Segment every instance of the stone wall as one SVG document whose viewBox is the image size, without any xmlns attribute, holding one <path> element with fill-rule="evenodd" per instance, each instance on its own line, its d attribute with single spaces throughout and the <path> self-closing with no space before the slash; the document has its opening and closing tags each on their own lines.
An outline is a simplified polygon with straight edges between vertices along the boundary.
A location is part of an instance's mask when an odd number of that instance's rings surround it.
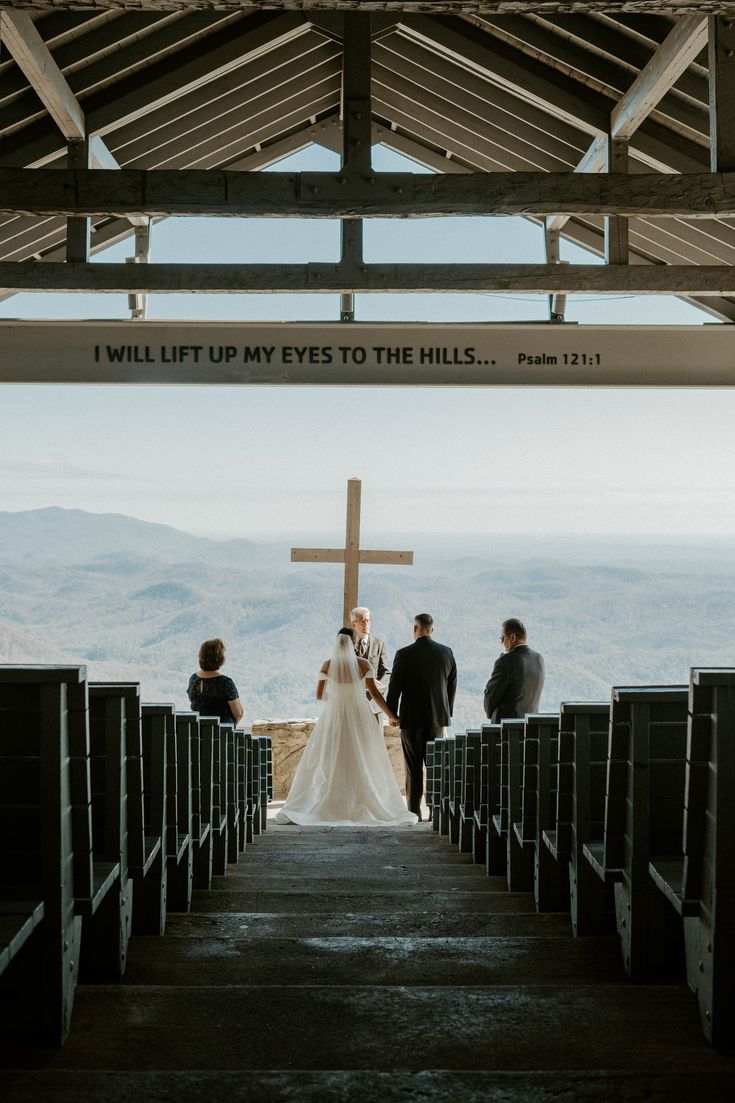
<svg viewBox="0 0 735 1103">
<path fill-rule="evenodd" d="M 273 774 L 274 800 L 285 800 L 297 766 L 304 748 L 316 722 L 315 719 L 293 719 L 285 720 L 269 719 L 254 722 L 252 726 L 253 735 L 267 735 L 271 737 L 273 748 Z M 401 792 L 405 793 L 404 763 L 399 729 L 385 726 L 384 731 L 386 744 Z"/>
</svg>

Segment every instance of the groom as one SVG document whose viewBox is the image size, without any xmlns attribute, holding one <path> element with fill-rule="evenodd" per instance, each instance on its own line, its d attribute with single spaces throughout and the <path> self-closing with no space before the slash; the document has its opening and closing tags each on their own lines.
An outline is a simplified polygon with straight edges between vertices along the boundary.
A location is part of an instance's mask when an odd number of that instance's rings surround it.
<svg viewBox="0 0 735 1103">
<path fill-rule="evenodd" d="M 424 769 L 427 743 L 442 736 L 443 728 L 450 724 L 456 691 L 457 671 L 453 654 L 450 648 L 431 639 L 433 632 L 433 618 L 427 613 L 420 613 L 414 619 L 414 643 L 398 651 L 395 656 L 387 698 L 388 707 L 399 716 L 406 773 L 406 793 L 408 809 L 421 819 L 420 808 L 424 790 Z"/>
</svg>

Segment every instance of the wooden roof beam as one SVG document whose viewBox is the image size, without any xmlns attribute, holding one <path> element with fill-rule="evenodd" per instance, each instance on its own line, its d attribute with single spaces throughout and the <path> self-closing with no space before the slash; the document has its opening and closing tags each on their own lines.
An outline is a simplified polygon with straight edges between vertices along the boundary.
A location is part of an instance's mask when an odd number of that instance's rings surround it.
<svg viewBox="0 0 735 1103">
<path fill-rule="evenodd" d="M 727 265 L 706 266 L 686 265 L 462 264 L 284 264 L 79 264 L 30 262 L 0 262 L 0 289 L 37 292 L 170 293 L 324 293 L 335 294 L 347 290 L 363 293 L 457 293 L 586 294 L 673 295 L 690 294 L 719 297 L 735 295 L 735 267 Z"/>
<path fill-rule="evenodd" d="M 657 174 L 595 174 L 527 172 L 471 173 L 456 176 L 387 172 L 351 178 L 341 172 L 232 173 L 225 170 L 91 170 L 0 168 L 0 212 L 11 214 L 81 216 L 130 216 L 301 217 L 318 218 L 495 216 L 567 214 L 698 218 L 735 217 L 735 173 Z"/>
<path fill-rule="evenodd" d="M 707 43 L 708 20 L 706 16 L 688 14 L 678 21 L 612 111 L 610 119 L 609 139 L 630 139 Z M 604 135 L 594 139 L 576 168 L 577 172 L 601 172 L 607 163 L 608 136 Z M 549 221 L 549 230 L 562 230 L 568 217 L 559 216 Z"/>
<path fill-rule="evenodd" d="M 85 115 L 79 103 L 28 14 L 20 11 L 1 11 L 0 16 L 0 38 L 8 47 L 16 62 L 68 142 L 86 141 L 87 133 Z M 89 160 L 93 167 L 110 170 L 119 168 L 118 163 L 101 138 L 95 137 L 89 143 Z M 148 217 L 132 215 L 128 220 L 135 226 L 143 227 L 148 225 Z"/>
<path fill-rule="evenodd" d="M 703 0 L 543 0 L 543 10 L 583 14 L 616 12 L 669 15 L 700 12 Z M 469 0 L 464 4 L 459 0 L 402 0 L 400 7 L 407 11 L 455 14 L 465 8 L 468 13 L 481 14 L 538 13 L 540 0 Z M 94 10 L 173 11 L 191 10 L 224 11 L 240 11 L 243 7 L 243 0 L 94 0 Z M 89 12 L 91 0 L 0 0 L 0 10 L 19 6 L 33 11 L 56 11 Z M 247 6 L 254 10 L 276 10 L 293 9 L 295 0 L 248 0 Z M 350 11 L 385 11 L 387 4 L 382 0 L 351 0 Z M 735 0 L 706 0 L 709 12 L 735 14 Z M 309 0 L 308 9 L 334 11 L 334 0 Z"/>
</svg>

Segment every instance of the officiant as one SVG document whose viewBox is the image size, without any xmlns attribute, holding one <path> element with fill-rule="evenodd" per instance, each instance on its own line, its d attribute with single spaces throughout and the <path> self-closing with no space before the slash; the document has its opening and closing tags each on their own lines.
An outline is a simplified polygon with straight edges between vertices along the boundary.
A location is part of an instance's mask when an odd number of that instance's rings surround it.
<svg viewBox="0 0 735 1103">
<path fill-rule="evenodd" d="M 350 612 L 351 626 L 355 634 L 355 652 L 357 656 L 367 659 L 374 673 L 376 684 L 382 694 L 386 695 L 390 670 L 387 661 L 385 641 L 371 633 L 371 614 L 369 609 L 364 607 L 356 607 Z M 368 698 L 376 720 L 381 727 L 385 722 L 384 714 L 368 694 Z"/>
</svg>

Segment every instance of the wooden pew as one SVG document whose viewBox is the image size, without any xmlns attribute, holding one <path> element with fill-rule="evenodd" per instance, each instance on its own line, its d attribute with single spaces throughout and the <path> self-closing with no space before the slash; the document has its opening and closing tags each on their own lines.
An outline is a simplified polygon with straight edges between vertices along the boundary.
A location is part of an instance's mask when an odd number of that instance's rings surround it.
<svg viewBox="0 0 735 1103">
<path fill-rule="evenodd" d="M 606 883 L 584 853 L 602 856 L 604 844 L 605 801 L 610 715 L 610 704 L 606 702 L 563 702 L 560 711 L 558 783 L 558 809 L 556 834 L 546 831 L 544 840 L 558 868 L 559 878 L 563 883 L 567 866 L 572 930 L 575 935 L 583 936 L 601 933 L 605 924 L 605 901 Z"/>
<path fill-rule="evenodd" d="M 426 782 L 424 799 L 427 809 L 427 815 L 428 821 L 433 827 L 434 775 L 435 739 L 427 742 L 426 751 Z"/>
<path fill-rule="evenodd" d="M 211 744 L 212 752 L 212 793 L 211 816 L 212 874 L 221 876 L 226 873 L 228 844 L 227 789 L 227 757 L 228 753 L 226 725 L 220 723 L 219 718 L 199 715 L 199 726 L 201 738 Z"/>
<path fill-rule="evenodd" d="M 144 747 L 143 724 L 139 683 L 89 683 L 90 702 L 107 697 L 121 697 L 123 704 L 126 752 L 126 799 L 128 858 L 129 875 L 133 883 L 132 932 L 142 934 L 162 934 L 165 929 L 167 886 L 165 851 L 165 740 L 161 733 L 154 737 L 155 751 L 147 734 Z"/>
<path fill-rule="evenodd" d="M 735 974 L 735 809 L 733 782 L 735 775 L 735 669 L 694 668 L 690 674 L 684 803 L 681 846 L 678 854 L 674 846 L 652 853 L 649 869 L 655 886 L 661 890 L 683 924 L 687 981 L 698 1000 L 703 1031 L 708 1040 L 718 1048 L 731 1048 L 735 1042 L 735 1007 L 733 1003 L 733 978 Z"/>
<path fill-rule="evenodd" d="M 660 968 L 664 932 L 658 922 L 652 923 L 648 915 L 654 899 L 649 867 L 651 856 L 661 848 L 666 851 L 676 838 L 681 842 L 684 800 L 688 699 L 688 686 L 616 687 L 612 692 L 605 815 L 604 849 L 601 864 L 604 870 L 619 871 L 614 878 L 615 913 L 625 969 L 632 981 L 639 981 L 649 977 Z"/>
<path fill-rule="evenodd" d="M 538 735 L 536 835 L 534 851 L 534 895 L 537 912 L 569 910 L 569 847 L 570 827 L 568 819 L 563 831 L 559 832 L 559 783 L 560 765 L 559 756 L 561 712 L 553 721 L 541 726 Z"/>
<path fill-rule="evenodd" d="M 459 845 L 460 840 L 462 793 L 467 742 L 466 733 L 458 732 L 454 735 L 453 745 L 450 749 L 451 764 L 450 768 L 448 801 L 449 821 L 449 841 L 451 845 Z"/>
<path fill-rule="evenodd" d="M 508 886 L 511 891 L 531 891 L 534 886 L 534 872 L 536 861 L 539 785 L 539 744 L 542 739 L 546 742 L 558 733 L 558 714 L 527 714 L 521 728 L 512 728 L 508 734 L 508 794 L 509 824 L 507 842 L 507 874 Z"/>
<path fill-rule="evenodd" d="M 167 907 L 169 911 L 189 911 L 191 903 L 193 872 L 193 848 L 191 840 L 192 820 L 191 791 L 191 770 L 190 749 L 186 725 L 178 726 L 174 706 L 170 704 L 144 703 L 142 707 L 143 722 L 153 724 L 165 732 L 166 762 L 166 857 L 167 879 Z"/>
<path fill-rule="evenodd" d="M 450 833 L 450 798 L 453 773 L 455 735 L 447 734 L 443 739 L 439 740 L 441 757 L 439 767 L 439 834 L 448 837 Z"/>
<path fill-rule="evenodd" d="M 21 1035 L 23 1040 L 58 1046 L 65 1041 L 71 1022 L 81 943 L 81 918 L 76 914 L 73 881 L 71 729 L 81 724 L 86 734 L 86 668 L 2 666 L 0 672 L 0 1024 L 4 1037 Z"/>
<path fill-rule="evenodd" d="M 97 979 L 124 975 L 128 944 L 132 928 L 133 883 L 129 876 L 127 776 L 126 695 L 118 688 L 89 686 L 89 768 L 91 784 L 92 837 L 94 858 L 113 870 L 107 890 L 83 908 L 82 951 L 80 968 L 83 978 Z"/>
<path fill-rule="evenodd" d="M 247 781 L 246 777 L 247 761 L 247 749 L 246 732 L 241 729 L 235 729 L 236 773 L 236 797 L 238 808 L 238 853 L 244 853 L 247 843 Z"/>
<path fill-rule="evenodd" d="M 481 787 L 487 791 L 487 805 L 485 813 L 485 847 L 484 862 L 489 876 L 506 876 L 507 850 L 500 833 L 501 817 L 501 757 L 502 727 L 500 723 L 482 725 L 481 764 Z"/>
<path fill-rule="evenodd" d="M 227 743 L 227 773 L 226 796 L 227 832 L 227 860 L 229 864 L 237 863 L 239 857 L 240 817 L 240 810 L 237 797 L 237 770 L 238 756 L 235 729 L 234 724 L 224 724 Z"/>
<path fill-rule="evenodd" d="M 260 809 L 261 819 L 261 832 L 265 832 L 267 827 L 268 803 L 272 799 L 273 777 L 272 737 L 264 735 L 260 737 L 262 741 L 261 758 L 261 805 Z"/>
<path fill-rule="evenodd" d="M 211 886 L 212 870 L 212 846 L 211 823 L 213 784 L 213 744 L 211 730 L 200 724 L 200 717 L 195 711 L 176 712 L 176 726 L 183 740 L 188 746 L 191 775 L 191 840 L 192 884 L 193 888 L 208 890 Z"/>
<path fill-rule="evenodd" d="M 475 775 L 477 783 L 477 794 L 474 814 L 472 850 L 473 862 L 477 864 L 486 864 L 487 856 L 487 834 L 489 811 L 489 779 L 492 731 L 495 726 L 484 723 L 480 729 L 480 736 L 478 752 L 478 763 Z"/>
<path fill-rule="evenodd" d="M 487 863 L 488 873 L 507 877 L 508 869 L 510 806 L 510 792 L 515 776 L 511 769 L 511 754 L 516 762 L 515 749 L 511 750 L 511 742 L 517 746 L 522 737 L 525 720 L 514 718 L 501 720 L 498 744 L 493 748 L 494 754 L 491 764 L 491 780 L 496 787 L 493 793 L 493 809 L 488 826 L 487 839 Z"/>
<path fill-rule="evenodd" d="M 473 853 L 473 846 L 475 815 L 475 810 L 479 803 L 480 791 L 480 742 L 481 734 L 480 729 L 468 729 L 466 735 L 466 743 L 461 791 L 460 812 L 460 820 L 458 844 L 460 853 Z"/>
<path fill-rule="evenodd" d="M 427 747 L 427 804 L 433 831 L 439 832 L 441 812 L 441 787 L 443 763 L 443 754 L 444 736 L 431 742 L 433 749 L 433 758 L 429 761 L 428 754 L 428 744 Z"/>
</svg>

